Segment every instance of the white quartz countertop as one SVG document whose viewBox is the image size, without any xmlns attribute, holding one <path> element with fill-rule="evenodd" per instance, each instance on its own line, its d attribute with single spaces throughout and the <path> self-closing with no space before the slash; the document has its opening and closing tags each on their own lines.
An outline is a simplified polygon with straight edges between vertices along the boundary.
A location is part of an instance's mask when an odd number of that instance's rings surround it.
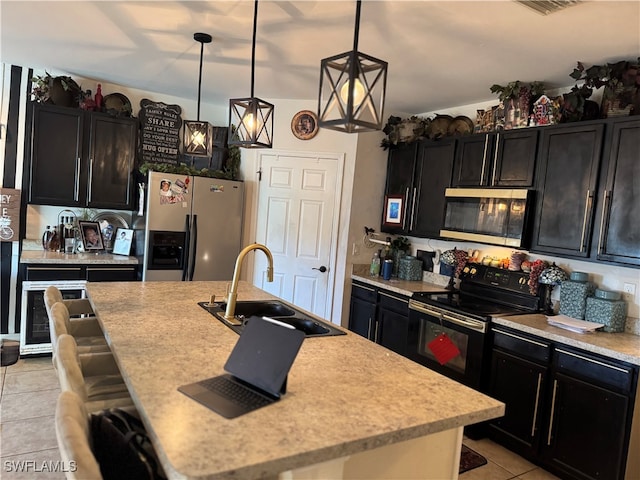
<svg viewBox="0 0 640 480">
<path fill-rule="evenodd" d="M 66 254 L 58 252 L 39 250 L 23 250 L 20 256 L 20 263 L 37 264 L 113 264 L 117 265 L 130 264 L 138 264 L 138 258 L 131 256 L 116 255 L 104 253 L 88 253 Z"/>
<path fill-rule="evenodd" d="M 546 315 L 540 314 L 531 314 L 502 317 L 493 317 L 492 322 L 496 324 L 506 326 L 544 338 L 612 358 L 628 362 L 635 365 L 640 365 L 640 336 L 627 333 L 610 333 L 597 331 L 590 333 L 577 333 L 548 324 Z"/>
<path fill-rule="evenodd" d="M 350 332 L 346 335 L 305 339 L 289 375 L 286 395 L 277 403 L 231 420 L 224 418 L 177 391 L 179 386 L 223 373 L 223 365 L 239 336 L 198 306 L 197 301 L 208 301 L 212 293 L 222 299 L 227 282 L 117 282 L 87 284 L 88 294 L 128 386 L 170 478 L 257 478 L 270 477 L 284 471 L 451 429 L 501 416 L 505 411 L 502 403 L 458 383 Z M 275 298 L 265 292 L 241 281 L 238 301 Z"/>
</svg>

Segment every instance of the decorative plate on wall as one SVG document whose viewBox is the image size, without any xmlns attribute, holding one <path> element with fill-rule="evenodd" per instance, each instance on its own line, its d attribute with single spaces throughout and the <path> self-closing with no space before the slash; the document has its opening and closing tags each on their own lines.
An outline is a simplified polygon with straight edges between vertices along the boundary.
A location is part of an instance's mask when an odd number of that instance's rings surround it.
<svg viewBox="0 0 640 480">
<path fill-rule="evenodd" d="M 292 119 L 291 128 L 294 135 L 301 140 L 308 140 L 314 137 L 318 132 L 318 123 L 316 114 L 313 112 L 306 109 L 295 114 Z"/>
</svg>

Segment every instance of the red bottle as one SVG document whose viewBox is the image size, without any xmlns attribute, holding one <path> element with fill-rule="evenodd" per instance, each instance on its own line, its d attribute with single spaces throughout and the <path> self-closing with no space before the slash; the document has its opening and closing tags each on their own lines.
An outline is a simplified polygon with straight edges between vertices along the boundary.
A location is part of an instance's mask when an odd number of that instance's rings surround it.
<svg viewBox="0 0 640 480">
<path fill-rule="evenodd" d="M 102 105 L 103 97 L 101 90 L 101 84 L 98 84 L 97 87 L 94 100 L 95 102 L 96 110 L 100 111 L 102 109 Z"/>
</svg>

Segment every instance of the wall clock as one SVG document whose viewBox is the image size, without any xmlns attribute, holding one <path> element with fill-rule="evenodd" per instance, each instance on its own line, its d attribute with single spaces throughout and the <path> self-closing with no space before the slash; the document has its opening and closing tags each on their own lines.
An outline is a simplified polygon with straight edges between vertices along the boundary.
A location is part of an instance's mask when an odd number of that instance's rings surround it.
<svg viewBox="0 0 640 480">
<path fill-rule="evenodd" d="M 307 110 L 302 110 L 293 116 L 291 124 L 291 128 L 294 135 L 301 140 L 308 140 L 314 137 L 318 132 L 318 123 L 316 114 L 314 112 Z"/>
</svg>

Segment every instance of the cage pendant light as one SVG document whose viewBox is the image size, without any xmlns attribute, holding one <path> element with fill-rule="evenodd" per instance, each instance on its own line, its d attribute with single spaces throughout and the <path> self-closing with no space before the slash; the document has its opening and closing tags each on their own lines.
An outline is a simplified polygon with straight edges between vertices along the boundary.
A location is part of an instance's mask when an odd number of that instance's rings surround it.
<svg viewBox="0 0 640 480">
<path fill-rule="evenodd" d="M 353 50 L 321 60 L 321 71 L 318 108 L 318 126 L 349 133 L 378 130 L 382 129 L 388 63 L 365 54 L 358 51 L 358 42 L 361 4 L 361 0 L 357 0 Z"/>
<path fill-rule="evenodd" d="M 255 0 L 254 5 L 253 37 L 252 50 L 251 73 L 251 98 L 230 99 L 229 108 L 230 112 L 229 121 L 229 145 L 247 148 L 272 148 L 273 138 L 273 126 L 274 106 L 269 103 L 254 96 L 255 60 L 255 52 L 258 6 L 258 0 Z"/>
<path fill-rule="evenodd" d="M 205 43 L 211 43 L 212 39 L 211 35 L 204 33 L 194 33 L 194 39 L 201 44 L 198 88 L 197 111 L 197 121 L 184 120 L 183 137 L 184 146 L 183 151 L 185 155 L 197 157 L 212 157 L 212 138 L 213 132 L 212 125 L 205 121 L 200 121 L 200 106 L 202 77 L 203 51 Z"/>
</svg>

